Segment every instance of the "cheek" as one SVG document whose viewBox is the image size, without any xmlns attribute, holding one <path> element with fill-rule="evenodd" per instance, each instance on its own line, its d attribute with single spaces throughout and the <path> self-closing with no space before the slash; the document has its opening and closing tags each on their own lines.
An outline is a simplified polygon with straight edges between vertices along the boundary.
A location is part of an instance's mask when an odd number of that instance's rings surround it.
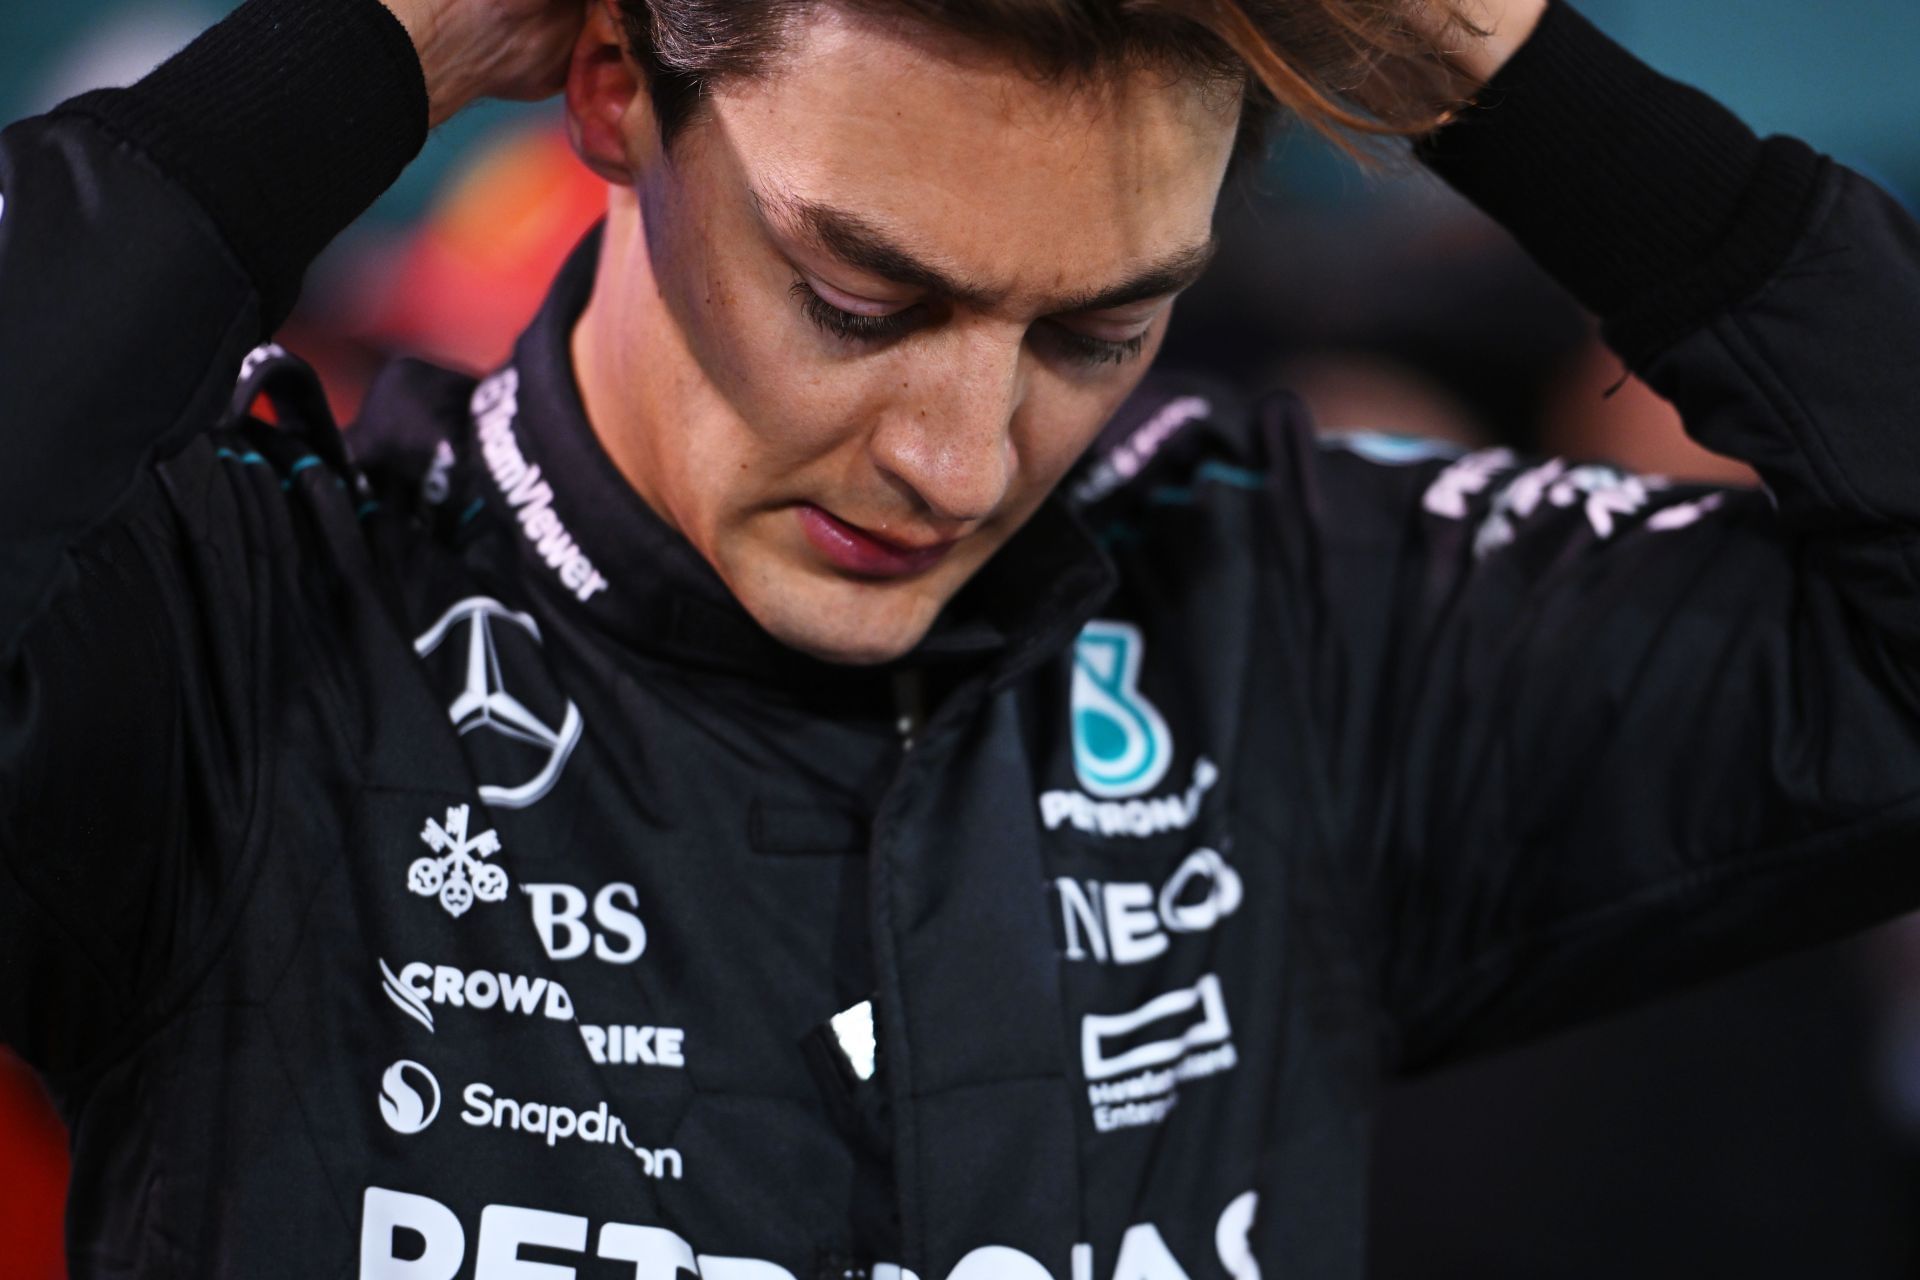
<svg viewBox="0 0 1920 1280">
<path fill-rule="evenodd" d="M 738 259 L 708 242 L 680 259 L 673 274 L 661 273 L 660 284 L 681 323 L 707 399 L 718 412 L 690 416 L 685 424 L 703 464 L 770 476 L 788 472 L 840 444 L 859 424 L 866 399 L 860 379 L 823 362 L 783 288 L 762 274 L 733 265 Z"/>
<path fill-rule="evenodd" d="M 1152 355 L 1152 343 L 1128 368 L 1124 376 L 1107 375 L 1082 381 L 1054 381 L 1030 394 L 1016 427 L 1015 444 L 1024 483 L 1050 490 L 1091 446 L 1101 430 L 1144 377 Z"/>
<path fill-rule="evenodd" d="M 752 469 L 769 477 L 807 478 L 831 460 L 855 457 L 873 418 L 873 402 L 863 379 L 853 370 L 811 363 L 787 341 L 776 318 L 763 341 L 755 341 L 754 326 L 742 325 L 718 336 L 728 346 L 726 382 L 722 389 L 743 441 L 753 450 Z"/>
</svg>

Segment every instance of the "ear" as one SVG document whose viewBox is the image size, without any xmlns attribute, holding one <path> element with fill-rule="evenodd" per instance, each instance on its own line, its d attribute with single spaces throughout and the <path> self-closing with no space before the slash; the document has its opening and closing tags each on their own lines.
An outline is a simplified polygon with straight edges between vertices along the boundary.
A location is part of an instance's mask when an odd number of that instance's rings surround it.
<svg viewBox="0 0 1920 1280">
<path fill-rule="evenodd" d="M 644 77 L 628 52 L 625 32 L 611 0 L 591 0 L 584 25 L 573 50 L 565 87 L 565 103 L 571 144 L 585 164 L 608 183 L 632 187 L 638 178 L 636 149 L 651 147 L 658 137 Z"/>
</svg>

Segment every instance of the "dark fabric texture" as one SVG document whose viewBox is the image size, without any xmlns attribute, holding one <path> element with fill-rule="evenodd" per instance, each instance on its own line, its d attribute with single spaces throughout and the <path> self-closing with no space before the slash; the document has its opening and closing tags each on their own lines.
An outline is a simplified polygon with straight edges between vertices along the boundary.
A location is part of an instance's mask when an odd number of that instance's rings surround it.
<svg viewBox="0 0 1920 1280">
<path fill-rule="evenodd" d="M 85 116 L 144 152 L 192 197 L 218 227 L 262 299 L 263 338 L 290 312 L 308 262 L 396 179 L 425 143 L 428 115 L 427 91 L 417 56 L 403 27 L 379 0 L 347 0 L 321 5 L 305 0 L 250 0 L 132 88 L 90 92 L 63 104 L 53 114 Z"/>
<path fill-rule="evenodd" d="M 405 360 L 385 374 L 343 443 L 298 359 L 255 341 L 310 255 L 417 141 L 422 104 L 374 7 L 270 2 L 135 91 L 0 133 L 0 419 L 10 431 L 0 513 L 0 1034 L 44 1074 L 74 1133 L 68 1252 L 74 1276 L 495 1276 L 532 1267 L 755 1280 L 867 1270 L 879 1280 L 1363 1276 L 1369 1140 L 1382 1082 L 1546 1032 L 1920 905 L 1920 594 L 1915 588 L 1920 232 L 1882 191 L 1787 144 L 1744 144 L 1718 106 L 1661 85 L 1561 9 L 1508 84 L 1560 66 L 1566 77 L 1458 125 L 1459 179 L 1637 343 L 1635 361 L 1702 443 L 1756 466 L 1764 493 L 1370 434 L 1323 438 L 1289 397 L 1249 402 L 1204 378 L 1151 374 L 1065 483 L 906 657 L 882 670 L 839 669 L 783 649 L 618 477 L 581 405 L 567 340 L 592 288 L 598 243 L 583 243 L 506 365 L 479 379 Z M 1542 173 L 1706 173 L 1696 205 L 1580 204 Z M 310 111 L 352 84 L 367 152 L 364 168 Z M 291 94 L 261 82 L 252 23 L 317 33 L 279 46 Z M 193 124 L 233 84 L 246 110 Z M 284 144 L 320 130 L 317 162 Z M 259 390 L 279 425 L 245 416 Z"/>
</svg>

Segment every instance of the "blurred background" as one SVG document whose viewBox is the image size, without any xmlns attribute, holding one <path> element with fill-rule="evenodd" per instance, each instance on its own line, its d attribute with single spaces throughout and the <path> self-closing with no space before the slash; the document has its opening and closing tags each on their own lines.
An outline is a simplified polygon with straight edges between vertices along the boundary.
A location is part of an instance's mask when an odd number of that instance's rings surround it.
<svg viewBox="0 0 1920 1280">
<path fill-rule="evenodd" d="M 1517 1052 L 1395 1089 L 1379 1130 L 1372 1253 L 1377 1280 L 1568 1278 L 1920 1278 L 1920 926 L 1907 920 L 1841 946 L 1803 954 Z M 1489 223 L 1408 164 L 1367 176 L 1309 137 L 1284 137 L 1222 206 L 1225 251 L 1208 280 L 1182 300 L 1162 363 L 1206 367 L 1254 388 L 1292 386 L 1328 427 L 1407 431 L 1613 460 L 1637 470 L 1747 484 L 1745 469 L 1689 444 L 1670 409 L 1597 344 L 1592 322 Z M 567 250 L 598 215 L 605 191 L 567 151 L 556 105 L 483 104 L 440 129 L 402 181 L 317 264 L 282 342 L 320 367 L 339 416 L 350 419 L 373 372 L 396 351 L 479 370 L 502 360 Z M 1583 0 L 1582 11 L 1655 65 L 1721 97 L 1761 130 L 1802 136 L 1912 202 L 1920 180 L 1920 5 L 1913 0 L 1713 0 Z M 229 3 L 68 1 L 0 6 L 0 121 L 30 115 L 86 88 L 130 82 L 232 7 Z M 0 1050 L 0 1277 L 59 1278 L 66 1135 L 30 1071 Z"/>
</svg>

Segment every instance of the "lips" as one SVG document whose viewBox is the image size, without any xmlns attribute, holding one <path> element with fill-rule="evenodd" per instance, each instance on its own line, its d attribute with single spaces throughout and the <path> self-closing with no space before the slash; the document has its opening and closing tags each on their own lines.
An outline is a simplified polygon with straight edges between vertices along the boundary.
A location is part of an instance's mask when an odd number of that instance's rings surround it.
<svg viewBox="0 0 1920 1280">
<path fill-rule="evenodd" d="M 862 577 L 886 579 L 910 576 L 928 570 L 944 558 L 954 545 L 952 540 L 918 546 L 908 546 L 888 540 L 858 526 L 851 524 L 812 504 L 803 504 L 797 509 L 800 524 L 810 543 L 833 565 L 844 572 Z"/>
</svg>

